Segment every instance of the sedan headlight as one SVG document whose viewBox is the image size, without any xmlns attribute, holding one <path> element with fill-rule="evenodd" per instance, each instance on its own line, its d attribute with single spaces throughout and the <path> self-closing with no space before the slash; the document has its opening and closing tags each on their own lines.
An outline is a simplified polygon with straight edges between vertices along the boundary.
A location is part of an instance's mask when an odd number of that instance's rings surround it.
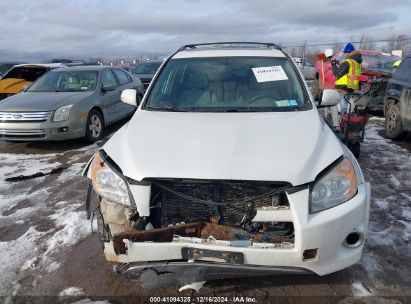
<svg viewBox="0 0 411 304">
<path fill-rule="evenodd" d="M 55 122 L 60 121 L 64 121 L 68 120 L 70 112 L 72 105 L 67 105 L 62 107 L 61 107 L 56 110 L 54 114 L 53 121 Z"/>
<path fill-rule="evenodd" d="M 328 172 L 318 180 L 317 180 L 312 188 L 310 196 L 310 213 L 314 213 L 334 207 L 343 203 L 349 200 L 357 194 L 357 184 L 355 171 L 352 163 L 349 159 L 344 157 L 341 161 Z"/>
<path fill-rule="evenodd" d="M 114 168 L 110 167 L 99 152 L 95 156 L 91 164 L 91 176 L 93 188 L 99 195 L 113 202 L 119 203 L 125 205 L 130 206 L 130 198 L 127 184 L 118 171 Z"/>
</svg>

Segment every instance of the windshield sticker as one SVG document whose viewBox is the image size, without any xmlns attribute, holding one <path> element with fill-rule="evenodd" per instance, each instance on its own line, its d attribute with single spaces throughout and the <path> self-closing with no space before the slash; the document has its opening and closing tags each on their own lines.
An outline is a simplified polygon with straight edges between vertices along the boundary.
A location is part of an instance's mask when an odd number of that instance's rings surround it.
<svg viewBox="0 0 411 304">
<path fill-rule="evenodd" d="M 298 104 L 296 100 L 289 100 L 290 107 L 291 106 L 298 106 Z"/>
<path fill-rule="evenodd" d="M 290 104 L 289 100 L 279 100 L 281 101 L 276 101 L 276 106 L 279 107 L 286 107 L 290 106 Z"/>
<path fill-rule="evenodd" d="M 267 67 L 264 67 L 252 68 L 254 74 L 256 78 L 257 82 L 266 82 L 273 81 L 288 80 L 288 78 L 286 74 L 281 66 L 271 66 Z"/>
</svg>

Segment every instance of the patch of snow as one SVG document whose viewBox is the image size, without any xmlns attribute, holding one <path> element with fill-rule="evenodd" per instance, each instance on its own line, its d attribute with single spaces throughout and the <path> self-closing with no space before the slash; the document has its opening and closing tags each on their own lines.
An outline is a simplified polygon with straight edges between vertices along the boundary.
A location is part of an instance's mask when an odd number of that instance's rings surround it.
<svg viewBox="0 0 411 304">
<path fill-rule="evenodd" d="M 23 265 L 21 269 L 22 270 L 32 269 L 35 268 L 38 263 L 39 263 L 40 259 L 40 258 L 36 256 L 31 259 L 27 260 Z"/>
<path fill-rule="evenodd" d="M 368 277 L 374 280 L 378 279 L 378 274 L 382 272 L 382 270 L 381 266 L 378 262 L 373 252 L 364 252 L 360 261 L 360 264 L 363 266 L 367 273 Z"/>
<path fill-rule="evenodd" d="M 391 175 L 390 178 L 391 183 L 396 187 L 397 187 L 397 188 L 401 186 L 401 183 L 400 182 L 395 176 Z"/>
<path fill-rule="evenodd" d="M 404 225 L 404 229 L 402 233 L 402 237 L 404 241 L 408 243 L 408 247 L 411 247 L 411 243 L 410 245 L 409 242 L 411 239 L 411 222 L 401 220 L 397 221 L 403 225 Z"/>
<path fill-rule="evenodd" d="M 359 297 L 372 296 L 372 294 L 363 286 L 361 282 L 355 282 L 351 284 L 352 290 L 354 296 Z"/>
<path fill-rule="evenodd" d="M 47 266 L 47 270 L 48 272 L 52 272 L 58 269 L 59 267 L 60 269 L 61 263 L 55 262 L 51 262 L 53 263 L 49 263 Z"/>
<path fill-rule="evenodd" d="M 402 215 L 405 219 L 410 220 L 411 220 L 411 210 L 410 210 L 403 208 L 402 211 Z"/>
<path fill-rule="evenodd" d="M 376 206 L 377 204 L 378 208 L 382 210 L 383 211 L 385 211 L 389 209 L 389 204 L 387 200 L 383 199 L 378 199 L 378 198 L 374 200 L 373 200 Z"/>
<path fill-rule="evenodd" d="M 385 122 L 385 117 L 371 116 L 369 119 L 369 121 L 381 121 Z"/>
<path fill-rule="evenodd" d="M 36 244 L 36 240 L 45 233 L 37 231 L 34 227 L 30 227 L 24 234 L 15 240 L 4 242 L 0 242 L 0 254 L 2 262 L 0 265 L 0 296 L 10 295 L 10 291 L 16 289 L 15 281 L 17 283 L 18 274 L 15 270 L 15 265 L 23 265 L 28 260 L 32 259 L 35 252 Z"/>
<path fill-rule="evenodd" d="M 83 240 L 91 234 L 90 222 L 86 219 L 84 211 L 73 211 L 83 205 L 79 204 L 73 204 L 67 203 L 67 207 L 59 209 L 53 214 L 48 216 L 55 221 L 57 227 L 61 228 L 47 241 L 47 249 L 46 254 L 53 253 L 63 248 L 68 246 L 72 246 L 78 243 Z"/>
<path fill-rule="evenodd" d="M 407 200 L 411 202 L 411 196 L 408 195 L 404 193 L 400 193 L 400 195 L 407 199 Z"/>
<path fill-rule="evenodd" d="M 84 289 L 83 288 L 75 287 L 70 287 L 65 289 L 59 293 L 59 296 L 81 296 L 85 295 Z"/>
</svg>

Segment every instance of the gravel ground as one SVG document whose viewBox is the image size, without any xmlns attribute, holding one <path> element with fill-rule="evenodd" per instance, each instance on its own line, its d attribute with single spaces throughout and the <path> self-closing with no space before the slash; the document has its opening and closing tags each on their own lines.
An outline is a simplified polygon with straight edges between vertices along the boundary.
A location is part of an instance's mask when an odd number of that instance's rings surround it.
<svg viewBox="0 0 411 304">
<path fill-rule="evenodd" d="M 60 143 L 18 143 L 0 142 L 0 296 L 0 300 L 9 303 L 44 302 L 81 303 L 150 303 L 148 296 L 190 296 L 190 291 L 179 293 L 175 287 L 145 293 L 137 282 L 125 280 L 114 273 L 110 264 L 105 261 L 97 235 L 91 233 L 91 223 L 85 219 L 84 204 L 87 185 L 80 175 L 86 162 L 104 141 L 91 145 L 83 144 L 79 140 Z M 337 273 L 322 277 L 311 275 L 269 277 L 208 282 L 197 295 L 202 297 L 217 296 L 227 296 L 230 304 L 235 300 L 234 296 L 243 297 L 236 300 L 262 303 L 406 303 L 411 300 L 411 169 L 411 135 L 401 142 L 394 142 L 383 137 L 383 118 L 372 118 L 368 126 L 366 139 L 363 144 L 360 162 L 367 180 L 372 183 L 372 197 L 369 233 L 363 257 L 358 264 Z M 54 169 L 61 170 L 57 173 L 31 179 L 11 182 L 4 179 L 41 172 L 46 174 Z M 108 131 L 114 132 L 122 124 L 118 124 Z M 206 304 L 210 300 L 199 298 Z"/>
</svg>

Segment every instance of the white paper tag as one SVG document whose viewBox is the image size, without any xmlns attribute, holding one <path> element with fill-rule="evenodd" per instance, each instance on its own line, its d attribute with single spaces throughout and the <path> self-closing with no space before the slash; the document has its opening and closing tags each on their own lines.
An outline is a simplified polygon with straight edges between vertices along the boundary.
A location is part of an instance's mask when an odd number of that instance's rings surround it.
<svg viewBox="0 0 411 304">
<path fill-rule="evenodd" d="M 286 74 L 281 66 L 271 66 L 267 67 L 264 67 L 252 68 L 254 74 L 256 78 L 257 82 L 264 82 L 273 81 L 288 80 L 288 78 Z"/>
</svg>

